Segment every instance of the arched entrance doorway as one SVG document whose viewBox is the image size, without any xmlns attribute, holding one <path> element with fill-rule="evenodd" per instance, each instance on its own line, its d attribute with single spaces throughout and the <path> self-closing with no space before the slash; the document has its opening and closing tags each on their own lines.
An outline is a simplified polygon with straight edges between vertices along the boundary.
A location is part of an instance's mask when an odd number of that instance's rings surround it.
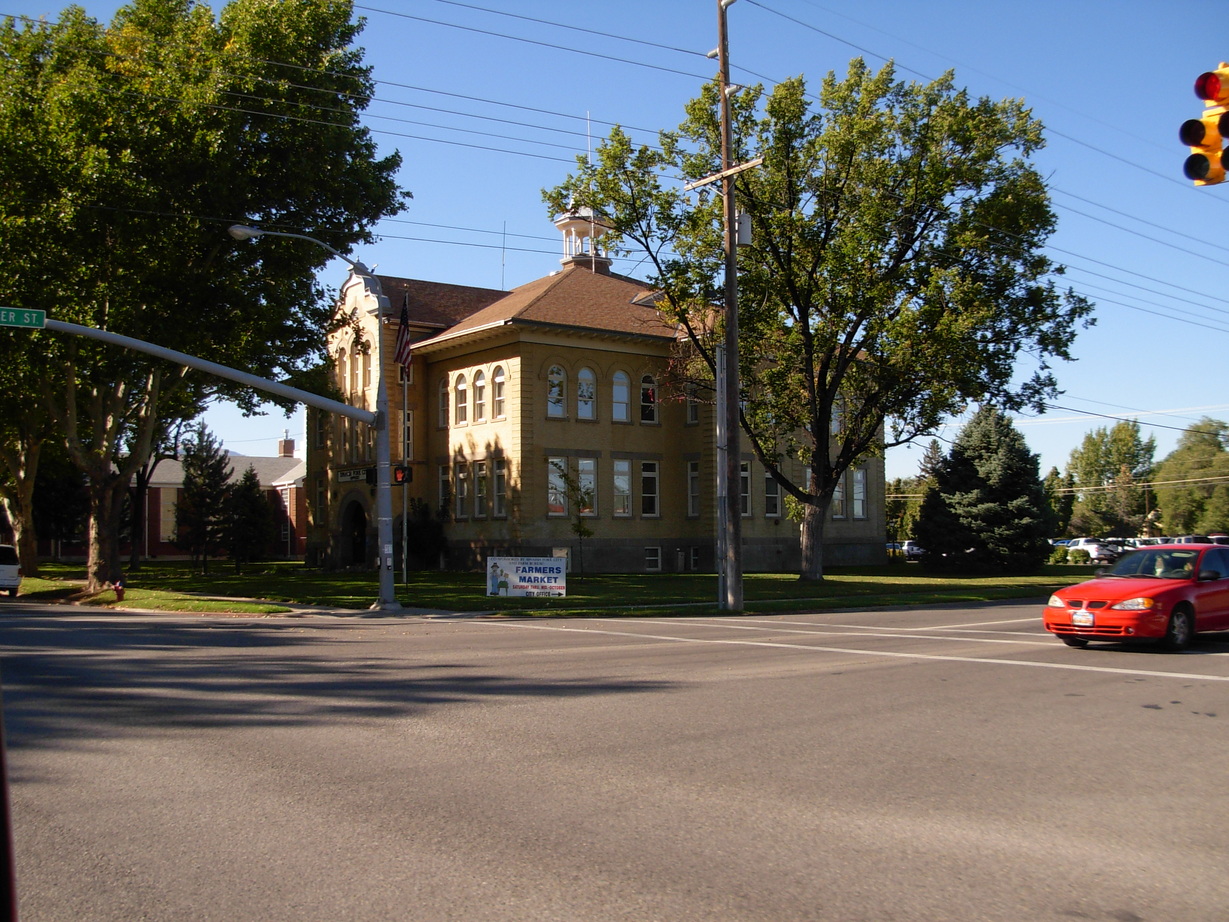
<svg viewBox="0 0 1229 922">
<path fill-rule="evenodd" d="M 341 515 L 338 548 L 339 567 L 347 567 L 365 565 L 367 561 L 367 514 L 360 502 L 350 501 L 344 507 Z"/>
</svg>

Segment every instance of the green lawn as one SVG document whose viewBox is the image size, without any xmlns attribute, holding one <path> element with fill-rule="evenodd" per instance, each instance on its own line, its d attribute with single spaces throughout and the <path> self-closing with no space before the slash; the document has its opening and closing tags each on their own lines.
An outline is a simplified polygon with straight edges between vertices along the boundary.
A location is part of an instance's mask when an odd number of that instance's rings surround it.
<svg viewBox="0 0 1229 922">
<path fill-rule="evenodd" d="M 898 563 L 872 568 L 832 568 L 820 584 L 804 583 L 794 575 L 753 573 L 744 575 L 745 610 L 752 612 L 781 612 L 833 608 L 991 601 L 1016 598 L 1045 598 L 1056 588 L 1089 578 L 1093 567 L 1047 566 L 1040 575 L 1024 577 L 961 577 L 928 575 L 917 566 Z M 223 562 L 213 563 L 207 576 L 195 572 L 185 563 L 153 562 L 127 574 L 124 607 L 179 611 L 273 614 L 289 610 L 280 602 L 363 610 L 379 595 L 375 573 L 334 573 L 309 568 L 299 563 L 258 564 L 238 576 Z M 713 574 L 569 575 L 566 599 L 489 598 L 485 594 L 484 573 L 422 571 L 411 574 L 407 584 L 398 583 L 397 596 L 404 606 L 458 612 L 480 611 L 539 616 L 593 614 L 645 615 L 717 613 L 717 580 Z M 79 592 L 85 574 L 81 567 L 44 563 L 39 578 L 26 578 L 21 595 L 34 600 L 72 600 L 86 605 L 109 606 L 115 603 L 114 591 L 106 590 L 89 599 Z"/>
</svg>

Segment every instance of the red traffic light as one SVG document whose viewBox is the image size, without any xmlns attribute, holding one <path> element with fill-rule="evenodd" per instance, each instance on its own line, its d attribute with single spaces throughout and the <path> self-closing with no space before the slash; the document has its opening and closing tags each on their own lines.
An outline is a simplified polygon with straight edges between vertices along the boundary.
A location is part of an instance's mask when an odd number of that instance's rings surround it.
<svg viewBox="0 0 1229 922">
<path fill-rule="evenodd" d="M 1229 104 L 1229 69 L 1223 64 L 1218 70 L 1201 74 L 1196 80 L 1194 86 L 1195 94 L 1209 105 L 1224 105 Z"/>
</svg>

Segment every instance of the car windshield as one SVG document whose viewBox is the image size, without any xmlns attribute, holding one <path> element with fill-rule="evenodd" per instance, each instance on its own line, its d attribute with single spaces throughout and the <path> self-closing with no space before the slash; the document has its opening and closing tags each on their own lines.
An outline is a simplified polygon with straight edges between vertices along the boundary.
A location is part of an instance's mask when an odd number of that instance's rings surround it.
<svg viewBox="0 0 1229 922">
<path fill-rule="evenodd" d="M 1158 549 L 1146 548 L 1129 553 L 1114 564 L 1104 575 L 1133 578 L 1146 577 L 1168 579 L 1192 578 L 1200 552 L 1196 549 Z"/>
</svg>

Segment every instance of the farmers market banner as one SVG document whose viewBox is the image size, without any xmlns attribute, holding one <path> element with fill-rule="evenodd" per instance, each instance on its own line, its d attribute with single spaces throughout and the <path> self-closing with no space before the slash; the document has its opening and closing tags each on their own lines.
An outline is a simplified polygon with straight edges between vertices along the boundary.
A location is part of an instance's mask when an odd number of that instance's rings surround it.
<svg viewBox="0 0 1229 922">
<path fill-rule="evenodd" d="M 531 597 L 537 596 L 566 597 L 566 557 L 489 557 L 487 561 L 487 580 L 488 596 Z"/>
</svg>

